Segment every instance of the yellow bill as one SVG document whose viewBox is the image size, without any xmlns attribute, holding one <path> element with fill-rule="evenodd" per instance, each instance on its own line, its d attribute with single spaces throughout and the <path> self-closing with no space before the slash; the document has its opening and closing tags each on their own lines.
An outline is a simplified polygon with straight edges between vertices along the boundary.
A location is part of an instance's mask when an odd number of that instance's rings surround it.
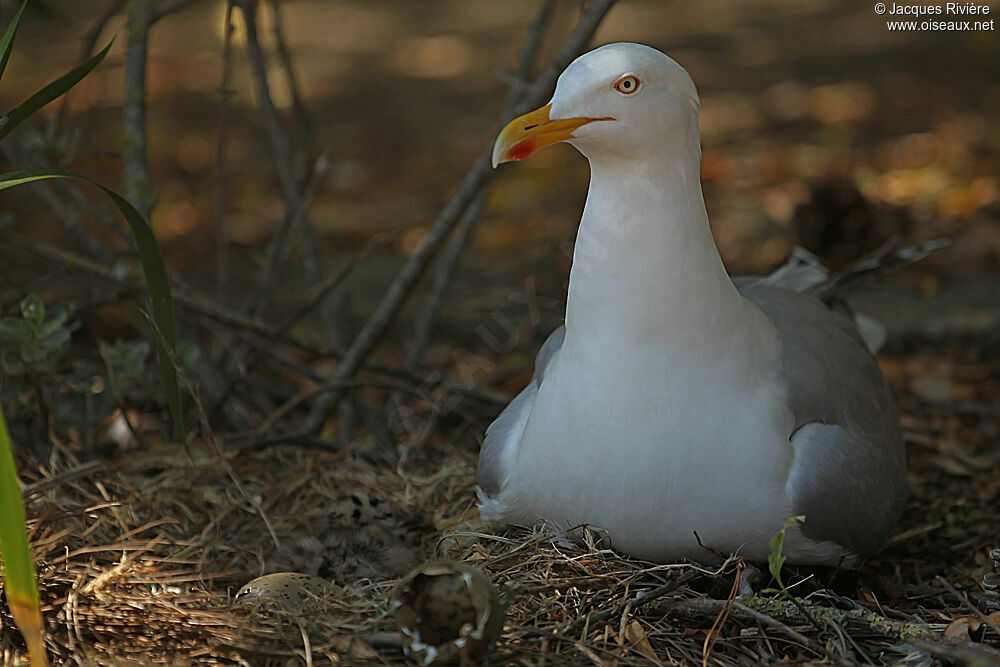
<svg viewBox="0 0 1000 667">
<path fill-rule="evenodd" d="M 523 115 L 513 120 L 505 126 L 498 136 L 494 145 L 492 156 L 493 167 L 506 162 L 523 160 L 540 148 L 573 138 L 573 132 L 583 125 L 600 120 L 613 120 L 609 118 L 573 118 L 552 120 L 549 116 L 551 105 L 547 105 Z"/>
</svg>

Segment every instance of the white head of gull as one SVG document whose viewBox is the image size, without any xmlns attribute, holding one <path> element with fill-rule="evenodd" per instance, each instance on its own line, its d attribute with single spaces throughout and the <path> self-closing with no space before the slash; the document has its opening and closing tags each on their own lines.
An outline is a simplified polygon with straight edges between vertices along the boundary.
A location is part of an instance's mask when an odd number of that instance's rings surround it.
<svg viewBox="0 0 1000 667">
<path fill-rule="evenodd" d="M 891 532 L 905 499 L 904 452 L 890 389 L 851 319 L 774 278 L 732 279 L 726 272 L 711 233 L 700 184 L 699 98 L 691 78 L 679 64 L 653 48 L 622 42 L 602 47 L 578 58 L 561 74 L 550 104 L 513 121 L 498 135 L 493 164 L 526 158 L 538 148 L 565 140 L 590 160 L 591 182 L 574 252 L 564 326 L 554 332 L 540 350 L 531 382 L 490 426 L 479 459 L 480 510 L 484 519 L 529 525 L 542 519 L 564 529 L 585 524 L 605 530 L 616 550 L 649 560 L 712 559 L 693 534 L 709 547 L 766 560 L 769 541 L 792 515 L 806 515 L 804 526 L 789 531 L 784 551 L 793 563 L 850 564 L 877 551 Z"/>
</svg>

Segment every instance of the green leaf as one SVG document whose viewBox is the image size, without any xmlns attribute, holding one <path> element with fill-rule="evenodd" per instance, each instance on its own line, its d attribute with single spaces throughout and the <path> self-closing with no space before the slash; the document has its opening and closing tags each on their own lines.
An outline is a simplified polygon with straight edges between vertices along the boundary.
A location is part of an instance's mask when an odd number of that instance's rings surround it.
<svg viewBox="0 0 1000 667">
<path fill-rule="evenodd" d="M 36 328 L 40 326 L 44 320 L 45 316 L 45 307 L 41 300 L 34 294 L 30 294 L 22 300 L 20 305 L 22 317 Z"/>
<path fill-rule="evenodd" d="M 770 551 L 768 558 L 769 571 L 777 582 L 781 585 L 780 572 L 787 558 L 782 554 L 784 530 L 781 530 L 769 543 Z"/>
<path fill-rule="evenodd" d="M 33 332 L 28 324 L 22 318 L 10 317 L 0 319 L 0 342 L 7 344 L 17 343 L 21 344 L 32 339 Z"/>
<path fill-rule="evenodd" d="M 79 66 L 45 86 L 32 95 L 9 112 L 6 117 L 0 120 L 0 140 L 26 119 L 50 102 L 65 94 L 96 67 L 106 56 L 113 43 L 113 39 L 106 47 Z"/>
<path fill-rule="evenodd" d="M 10 24 L 2 37 L 0 37 L 0 77 L 1 79 L 6 66 L 11 52 L 19 21 L 29 1 L 25 0 L 12 19 Z"/>
<path fill-rule="evenodd" d="M 792 527 L 801 525 L 805 520 L 805 516 L 799 515 L 788 518 L 785 522 L 783 526 L 769 542 L 769 549 L 768 562 L 769 570 L 781 590 L 785 592 L 785 587 L 781 579 L 780 574 L 783 566 L 787 559 L 783 554 L 783 546 L 786 530 Z"/>
<path fill-rule="evenodd" d="M 2 549 L 4 589 L 9 608 L 27 644 L 33 665 L 47 665 L 43 635 L 44 627 L 41 611 L 32 555 L 26 529 L 25 513 L 10 440 L 2 409 L 0 409 L 0 551 Z"/>
<path fill-rule="evenodd" d="M 159 244 L 148 221 L 125 199 L 114 191 L 87 177 L 70 171 L 44 168 L 34 168 L 0 174 L 0 191 L 17 185 L 45 179 L 62 178 L 81 180 L 95 185 L 107 195 L 125 218 L 134 236 L 151 303 L 152 319 L 163 338 L 157 335 L 157 352 L 167 401 L 178 437 L 187 445 L 184 427 L 182 402 L 176 369 L 164 345 L 168 345 L 170 350 L 176 353 L 176 324 L 173 301 L 166 266 Z"/>
</svg>

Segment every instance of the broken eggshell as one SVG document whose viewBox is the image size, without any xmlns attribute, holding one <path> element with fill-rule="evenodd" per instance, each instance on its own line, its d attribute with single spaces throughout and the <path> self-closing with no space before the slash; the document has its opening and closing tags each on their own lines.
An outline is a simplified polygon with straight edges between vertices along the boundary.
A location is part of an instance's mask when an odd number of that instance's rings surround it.
<svg viewBox="0 0 1000 667">
<path fill-rule="evenodd" d="M 479 664 L 488 653 L 502 628 L 504 612 L 497 590 L 483 574 L 469 565 L 448 561 L 429 561 L 415 568 L 400 581 L 392 596 L 391 607 L 402 638 L 404 653 L 422 667 L 451 664 Z"/>
<path fill-rule="evenodd" d="M 273 602 L 291 611 L 299 611 L 308 603 L 315 601 L 329 590 L 331 584 L 323 579 L 309 574 L 292 572 L 281 572 L 257 577 L 241 588 L 234 598 L 235 604 L 246 605 L 259 601 L 264 602 Z"/>
</svg>

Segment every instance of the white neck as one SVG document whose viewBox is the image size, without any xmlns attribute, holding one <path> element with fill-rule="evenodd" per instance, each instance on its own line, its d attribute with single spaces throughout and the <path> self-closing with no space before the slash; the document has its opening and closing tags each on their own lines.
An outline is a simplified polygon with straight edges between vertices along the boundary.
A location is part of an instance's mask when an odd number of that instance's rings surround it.
<svg viewBox="0 0 1000 667">
<path fill-rule="evenodd" d="M 746 311 L 753 309 L 739 294 L 725 270 L 710 229 L 700 183 L 698 138 L 680 152 L 642 160 L 623 160 L 612 157 L 591 158 L 591 183 L 575 246 L 566 313 L 567 348 L 584 341 L 592 350 L 614 340 L 641 348 L 648 342 L 660 356 L 690 356 L 702 350 L 710 354 L 717 351 L 719 343 L 732 345 L 731 332 L 745 331 L 758 318 Z"/>
</svg>

